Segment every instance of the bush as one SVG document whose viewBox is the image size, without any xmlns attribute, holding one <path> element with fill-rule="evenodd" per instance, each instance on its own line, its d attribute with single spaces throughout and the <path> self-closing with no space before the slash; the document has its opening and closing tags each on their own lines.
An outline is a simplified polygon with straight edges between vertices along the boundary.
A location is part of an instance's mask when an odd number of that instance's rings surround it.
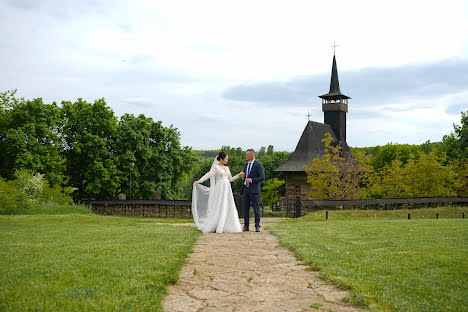
<svg viewBox="0 0 468 312">
<path fill-rule="evenodd" d="M 45 180 L 43 175 L 39 173 L 34 173 L 28 170 L 22 169 L 15 172 L 16 180 L 6 181 L 0 178 L 0 214 L 18 214 L 41 213 L 48 213 L 58 207 L 52 208 L 49 207 L 63 205 L 61 206 L 69 205 L 72 201 L 71 194 L 75 188 L 67 187 L 63 189 L 56 185 L 52 187 Z M 64 209 L 60 208 L 59 211 L 66 211 Z M 73 208 L 70 212 L 74 212 Z"/>
<path fill-rule="evenodd" d="M 28 211 L 31 205 L 30 201 L 27 195 L 16 186 L 16 181 L 5 181 L 0 178 L 0 214 L 19 214 L 24 213 Z"/>
<path fill-rule="evenodd" d="M 72 197 L 72 193 L 74 192 L 75 188 L 71 187 L 60 188 L 59 186 L 55 186 L 51 187 L 46 183 L 41 197 L 41 202 L 50 203 L 55 203 L 64 205 L 65 204 L 70 204 L 73 202 Z"/>
<path fill-rule="evenodd" d="M 16 184 L 20 191 L 21 191 L 29 198 L 30 202 L 36 203 L 39 202 L 42 196 L 44 188 L 44 182 L 43 175 L 39 173 L 33 173 L 32 171 L 24 169 L 19 170 L 15 171 Z"/>
</svg>

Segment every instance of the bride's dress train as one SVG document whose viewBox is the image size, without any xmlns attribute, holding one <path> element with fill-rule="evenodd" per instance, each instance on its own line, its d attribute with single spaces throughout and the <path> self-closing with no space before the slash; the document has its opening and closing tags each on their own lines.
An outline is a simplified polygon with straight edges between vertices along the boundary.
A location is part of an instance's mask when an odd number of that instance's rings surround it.
<svg viewBox="0 0 468 312">
<path fill-rule="evenodd" d="M 211 186 L 207 187 L 202 184 L 194 184 L 192 195 L 192 212 L 195 222 L 200 230 L 204 233 L 233 233 L 242 232 L 242 228 L 239 219 L 231 187 L 231 183 L 237 179 L 239 175 L 232 177 L 229 167 L 219 165 L 215 162 L 210 171 L 203 176 L 199 181 L 201 183 L 210 178 Z"/>
</svg>

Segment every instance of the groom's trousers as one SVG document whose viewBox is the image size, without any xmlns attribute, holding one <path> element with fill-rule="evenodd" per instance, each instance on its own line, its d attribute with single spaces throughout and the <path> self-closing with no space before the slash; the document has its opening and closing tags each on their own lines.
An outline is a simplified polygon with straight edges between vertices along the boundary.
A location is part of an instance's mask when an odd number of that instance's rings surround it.
<svg viewBox="0 0 468 312">
<path fill-rule="evenodd" d="M 252 204 L 254 210 L 255 218 L 255 225 L 258 226 L 260 222 L 259 196 L 259 193 L 250 193 L 248 188 L 245 186 L 243 186 L 243 193 L 242 202 L 244 221 L 244 226 L 248 226 L 250 222 L 250 205 Z"/>
</svg>

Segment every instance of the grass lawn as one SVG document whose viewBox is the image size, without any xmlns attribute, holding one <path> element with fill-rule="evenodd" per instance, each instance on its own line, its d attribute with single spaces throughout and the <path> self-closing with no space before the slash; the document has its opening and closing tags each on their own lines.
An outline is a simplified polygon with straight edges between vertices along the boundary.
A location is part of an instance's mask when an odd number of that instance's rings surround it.
<svg viewBox="0 0 468 312">
<path fill-rule="evenodd" d="M 456 206 L 439 206 L 441 207 L 409 209 L 387 210 L 360 210 L 356 209 L 334 210 L 329 210 L 329 220 L 341 220 L 364 219 L 407 219 L 409 213 L 411 215 L 411 219 L 435 219 L 437 213 L 441 219 L 450 218 L 462 218 L 462 212 L 468 220 L 468 207 Z M 309 220 L 325 220 L 325 210 L 307 213 L 306 218 Z"/>
<path fill-rule="evenodd" d="M 67 215 L 34 215 L 0 216 L 0 311 L 63 311 L 126 311 L 131 310 L 154 311 L 161 310 L 161 301 L 166 292 L 166 286 L 177 281 L 179 271 L 199 234 L 197 228 L 182 226 L 174 226 L 156 223 L 168 220 L 131 218 L 108 216 L 99 216 L 92 214 L 71 214 Z"/>
<path fill-rule="evenodd" d="M 320 271 L 321 277 L 351 291 L 349 301 L 367 306 L 374 310 L 407 311 L 468 311 L 468 220 L 461 218 L 462 208 L 444 207 L 424 210 L 416 209 L 411 211 L 412 216 L 418 214 L 422 218 L 407 220 L 403 211 L 362 211 L 331 211 L 329 221 L 324 221 L 324 212 L 317 213 L 301 218 L 269 225 L 268 229 L 280 238 L 280 243 L 291 249 L 296 255 L 313 269 Z M 443 219 L 443 215 L 450 216 L 454 208 L 459 219 Z M 439 213 L 441 219 L 435 220 L 435 213 Z M 423 219 L 430 216 L 434 219 Z"/>
</svg>

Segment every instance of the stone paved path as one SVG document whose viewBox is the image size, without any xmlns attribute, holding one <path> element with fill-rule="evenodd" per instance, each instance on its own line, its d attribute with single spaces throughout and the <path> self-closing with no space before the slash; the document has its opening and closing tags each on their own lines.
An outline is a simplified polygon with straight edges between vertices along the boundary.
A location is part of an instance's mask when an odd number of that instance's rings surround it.
<svg viewBox="0 0 468 312">
<path fill-rule="evenodd" d="M 317 272 L 305 271 L 306 266 L 301 265 L 289 250 L 279 245 L 276 237 L 271 234 L 262 227 L 260 234 L 254 231 L 232 234 L 203 234 L 197 242 L 187 264 L 181 270 L 179 283 L 168 288 L 169 293 L 162 305 L 166 311 L 266 311 L 270 312 L 279 311 L 361 311 L 357 307 L 340 302 L 348 293 L 326 283 L 317 277 Z M 262 226 L 274 221 L 272 219 L 262 218 Z"/>
</svg>

